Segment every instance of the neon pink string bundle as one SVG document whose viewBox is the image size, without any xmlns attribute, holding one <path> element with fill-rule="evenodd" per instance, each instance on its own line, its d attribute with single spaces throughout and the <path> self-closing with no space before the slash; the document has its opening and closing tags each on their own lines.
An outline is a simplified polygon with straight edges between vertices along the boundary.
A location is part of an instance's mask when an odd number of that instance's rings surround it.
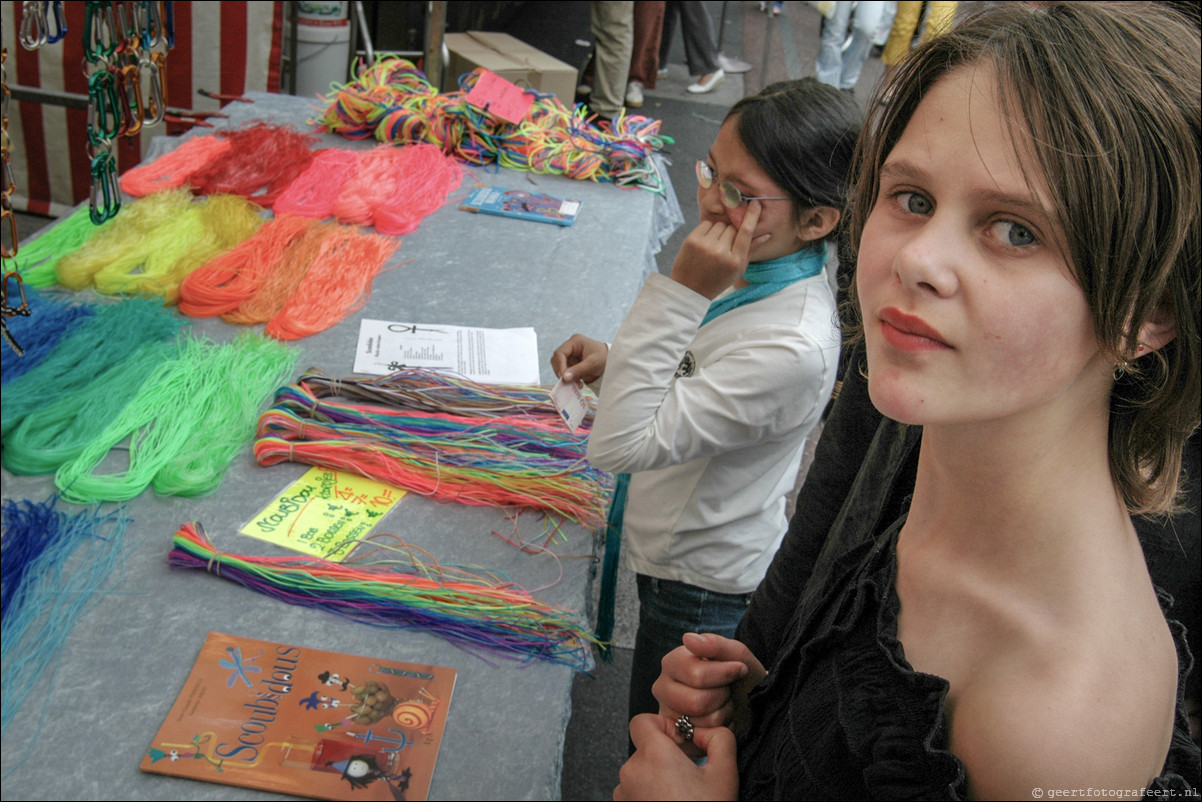
<svg viewBox="0 0 1202 802">
<path fill-rule="evenodd" d="M 163 190 L 181 186 L 189 181 L 191 175 L 212 161 L 220 159 L 231 147 L 229 139 L 216 136 L 198 136 L 185 141 L 172 151 L 163 155 L 151 162 L 134 167 L 121 176 L 119 183 L 123 193 L 136 197 L 143 197 Z"/>
<path fill-rule="evenodd" d="M 393 195 L 396 189 L 400 167 L 403 157 L 403 149 L 381 144 L 366 153 L 360 159 L 357 174 L 345 183 L 333 205 L 333 213 L 340 223 L 371 227 L 376 208 Z"/>
<path fill-rule="evenodd" d="M 264 333 L 281 340 L 294 340 L 317 333 L 331 327 L 362 307 L 369 298 L 373 279 L 400 245 L 400 240 L 361 232 L 351 227 L 338 227 L 322 243 L 306 275 L 295 292 L 289 297 L 282 310 L 268 322 Z"/>
<path fill-rule="evenodd" d="M 279 266 L 288 248 L 318 225 L 315 220 L 293 215 L 284 215 L 266 223 L 252 236 L 229 250 L 210 260 L 185 278 L 180 287 L 179 308 L 182 313 L 194 317 L 216 317 L 232 311 L 262 288 L 267 279 Z"/>
<path fill-rule="evenodd" d="M 463 168 L 453 159 L 445 155 L 436 146 L 428 144 L 417 144 L 400 148 L 401 154 L 397 184 L 393 195 L 374 210 L 375 229 L 382 234 L 395 235 L 406 234 L 414 230 L 422 219 L 443 205 L 448 194 L 458 188 L 463 178 Z"/>
<path fill-rule="evenodd" d="M 275 201 L 274 210 L 277 215 L 292 214 L 319 219 L 332 216 L 334 204 L 343 187 L 358 171 L 361 156 L 360 152 L 329 148 L 317 152 L 310 164 Z"/>
<path fill-rule="evenodd" d="M 196 194 L 234 194 L 249 198 L 266 207 L 271 207 L 280 194 L 307 168 L 314 155 L 310 148 L 316 137 L 288 127 L 263 123 L 254 124 L 220 134 L 229 140 L 230 148 L 225 157 L 211 161 L 192 175 L 188 180 Z"/>
<path fill-rule="evenodd" d="M 313 226 L 301 237 L 290 244 L 274 269 L 258 289 L 235 309 L 222 315 L 223 321 L 233 324 L 250 325 L 267 322 L 280 311 L 299 286 L 308 272 L 324 240 L 337 228 L 336 224 L 327 223 Z"/>
</svg>

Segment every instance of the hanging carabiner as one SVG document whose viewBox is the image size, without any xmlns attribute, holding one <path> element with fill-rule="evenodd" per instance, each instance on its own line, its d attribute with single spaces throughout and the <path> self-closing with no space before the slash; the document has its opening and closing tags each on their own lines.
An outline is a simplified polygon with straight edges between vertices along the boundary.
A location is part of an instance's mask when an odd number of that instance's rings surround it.
<svg viewBox="0 0 1202 802">
<path fill-rule="evenodd" d="M 121 198 L 117 180 L 116 160 L 111 153 L 106 151 L 94 156 L 91 165 L 91 186 L 89 216 L 94 225 L 100 225 L 117 215 L 121 207 Z"/>
<path fill-rule="evenodd" d="M 99 69 L 89 77 L 88 135 L 89 142 L 94 145 L 112 139 L 120 133 L 121 122 L 119 110 L 120 108 L 115 76 L 116 68 Z"/>
<path fill-rule="evenodd" d="M 141 131 L 145 117 L 145 111 L 143 106 L 138 64 L 132 63 L 121 68 L 118 79 L 119 87 L 118 96 L 120 100 L 122 114 L 121 135 L 129 137 L 135 136 Z"/>
<path fill-rule="evenodd" d="M 52 32 L 49 23 L 50 16 L 47 14 L 47 44 L 54 44 L 61 40 L 68 32 L 68 28 L 64 13 L 62 0 L 55 0 L 51 4 L 53 11 L 53 19 L 56 30 Z"/>
<path fill-rule="evenodd" d="M 21 45 L 28 50 L 35 50 L 48 43 L 48 35 L 46 13 L 47 2 L 34 2 L 30 0 L 26 0 L 22 4 L 22 14 L 19 37 Z"/>
<path fill-rule="evenodd" d="M 116 50 L 120 40 L 111 2 L 107 0 L 86 0 L 85 7 L 84 50 L 85 59 L 90 63 L 94 63 L 101 58 L 109 59 Z"/>
<path fill-rule="evenodd" d="M 140 0 L 137 6 L 137 12 L 142 41 L 143 50 L 149 50 L 160 45 L 165 45 L 166 41 L 164 37 L 162 15 L 159 0 Z"/>
<path fill-rule="evenodd" d="M 162 123 L 167 107 L 165 95 L 164 60 L 159 53 L 149 54 L 145 50 L 140 54 L 138 67 L 139 71 L 139 86 L 141 86 L 142 72 L 146 73 L 149 91 L 143 94 L 145 105 L 144 124 L 152 126 Z"/>
<path fill-rule="evenodd" d="M 165 24 L 164 28 L 167 44 L 169 49 L 174 49 L 174 37 L 175 33 L 174 20 L 174 4 L 171 0 L 167 0 L 164 4 L 165 10 Z"/>
</svg>

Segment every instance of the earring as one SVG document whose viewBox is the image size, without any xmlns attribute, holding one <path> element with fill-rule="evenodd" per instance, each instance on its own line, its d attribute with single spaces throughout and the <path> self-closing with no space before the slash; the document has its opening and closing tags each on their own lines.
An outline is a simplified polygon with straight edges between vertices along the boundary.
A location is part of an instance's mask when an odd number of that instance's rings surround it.
<svg viewBox="0 0 1202 802">
<path fill-rule="evenodd" d="M 1132 367 L 1129 362 L 1124 361 L 1116 363 L 1113 372 L 1113 379 L 1117 382 L 1124 378 L 1127 372 Z"/>
</svg>

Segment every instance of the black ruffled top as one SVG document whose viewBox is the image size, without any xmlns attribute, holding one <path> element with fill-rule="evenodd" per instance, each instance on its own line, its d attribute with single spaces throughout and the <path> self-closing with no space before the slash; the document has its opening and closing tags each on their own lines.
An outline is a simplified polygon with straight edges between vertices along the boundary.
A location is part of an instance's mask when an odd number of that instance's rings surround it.
<svg viewBox="0 0 1202 802">
<path fill-rule="evenodd" d="M 900 603 L 894 588 L 898 521 L 879 537 L 861 541 L 833 561 L 820 590 L 798 606 L 769 675 L 751 694 L 752 725 L 739 738 L 741 799 L 967 799 L 965 770 L 950 750 L 944 707 L 949 686 L 945 679 L 911 670 L 896 635 Z M 1198 783 L 1199 750 L 1189 738 L 1181 703 L 1165 772 L 1151 787 L 1182 790 Z M 1190 662 L 1180 625 L 1171 624 L 1184 677 Z"/>
</svg>

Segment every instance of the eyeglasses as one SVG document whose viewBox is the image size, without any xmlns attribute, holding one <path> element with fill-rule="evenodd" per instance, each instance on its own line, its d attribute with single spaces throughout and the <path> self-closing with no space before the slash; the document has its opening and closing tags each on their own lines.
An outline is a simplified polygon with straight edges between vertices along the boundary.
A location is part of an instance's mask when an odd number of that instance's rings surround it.
<svg viewBox="0 0 1202 802">
<path fill-rule="evenodd" d="M 752 200 L 790 200 L 789 196 L 750 196 L 744 194 L 728 181 L 717 183 L 724 206 L 734 209 Z M 708 189 L 714 184 L 715 176 L 709 164 L 704 160 L 697 160 L 696 165 L 696 174 L 698 182 L 703 189 Z"/>
</svg>

